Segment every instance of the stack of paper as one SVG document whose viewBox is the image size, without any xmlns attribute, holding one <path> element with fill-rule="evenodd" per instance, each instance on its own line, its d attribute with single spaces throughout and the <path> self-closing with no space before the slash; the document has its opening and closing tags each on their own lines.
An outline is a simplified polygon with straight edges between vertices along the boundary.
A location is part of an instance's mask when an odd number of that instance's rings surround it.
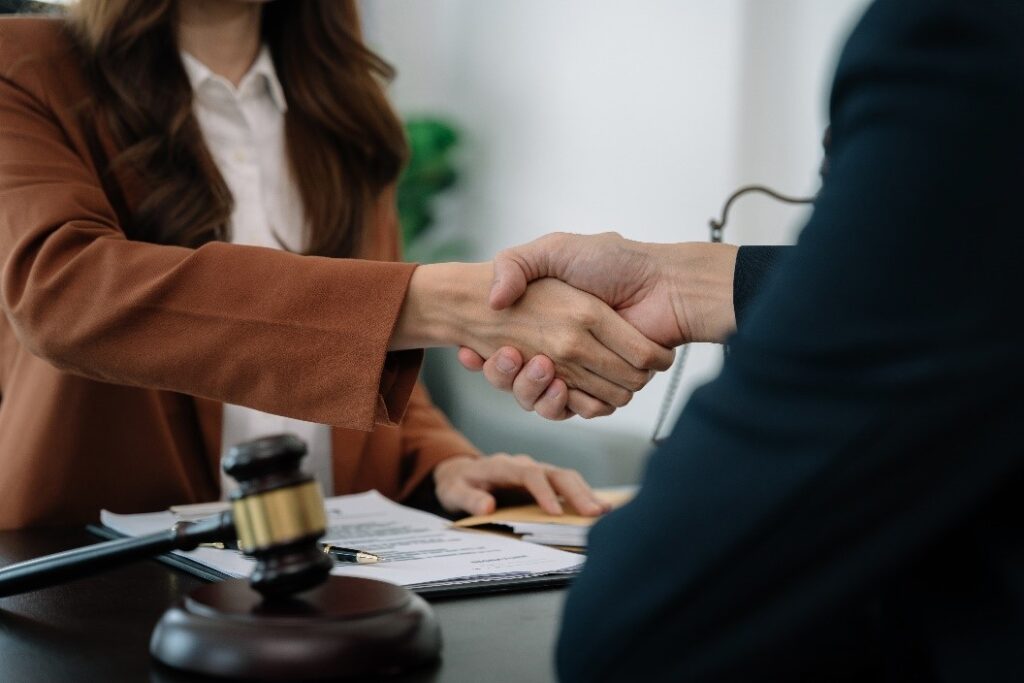
<svg viewBox="0 0 1024 683">
<path fill-rule="evenodd" d="M 462 528 L 501 529 L 519 535 L 523 541 L 547 545 L 574 548 L 586 548 L 589 529 L 597 519 L 574 514 L 552 515 L 544 512 L 538 505 L 528 505 L 501 509 L 491 514 L 465 518 L 455 522 L 455 526 Z M 635 487 L 598 490 L 596 495 L 614 508 L 619 507 L 629 501 L 635 493 Z"/>
<path fill-rule="evenodd" d="M 383 580 L 414 589 L 577 573 L 585 560 L 579 555 L 529 544 L 507 537 L 464 529 L 454 529 L 446 519 L 394 503 L 375 491 L 326 499 L 328 528 L 322 542 L 378 554 L 383 560 L 375 565 L 337 564 L 332 573 Z M 102 523 L 117 532 L 133 536 L 169 529 L 180 517 L 171 512 L 125 515 L 102 511 Z M 227 575 L 239 577 L 249 576 L 254 562 L 237 551 L 200 548 L 194 551 L 178 553 Z"/>
<path fill-rule="evenodd" d="M 590 525 L 572 525 L 553 523 L 529 523 L 511 522 L 513 533 L 521 536 L 521 540 L 539 544 L 568 547 L 586 547 Z"/>
</svg>

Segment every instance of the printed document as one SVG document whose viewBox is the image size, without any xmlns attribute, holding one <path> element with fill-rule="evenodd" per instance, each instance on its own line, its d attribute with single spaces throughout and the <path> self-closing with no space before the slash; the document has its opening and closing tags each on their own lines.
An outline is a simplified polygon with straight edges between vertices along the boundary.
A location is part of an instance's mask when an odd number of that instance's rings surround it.
<svg viewBox="0 0 1024 683">
<path fill-rule="evenodd" d="M 325 503 L 329 528 L 320 542 L 372 553 L 383 558 L 379 563 L 361 565 L 337 562 L 332 573 L 381 580 L 412 588 L 455 585 L 492 580 L 504 580 L 578 572 L 585 560 L 582 556 L 485 532 L 453 528 L 448 520 L 395 503 L 375 491 L 360 494 L 328 498 Z M 168 529 L 182 518 L 172 512 L 123 515 L 102 511 L 101 520 L 104 525 L 122 534 L 136 536 Z M 230 576 L 245 577 L 251 572 L 254 562 L 237 551 L 198 547 L 195 551 L 177 553 Z"/>
</svg>

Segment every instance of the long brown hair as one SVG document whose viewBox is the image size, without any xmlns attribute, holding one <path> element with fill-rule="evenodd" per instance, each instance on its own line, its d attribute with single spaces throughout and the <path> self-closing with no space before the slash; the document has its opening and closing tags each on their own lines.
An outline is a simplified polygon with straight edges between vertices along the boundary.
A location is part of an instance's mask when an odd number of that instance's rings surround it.
<svg viewBox="0 0 1024 683">
<path fill-rule="evenodd" d="M 274 0 L 263 7 L 262 29 L 288 102 L 285 131 L 289 163 L 303 203 L 306 227 L 305 253 L 332 256 L 355 256 L 381 192 L 396 180 L 406 157 L 406 145 L 402 127 L 383 93 L 382 82 L 394 76 L 391 67 L 364 46 L 354 0 Z M 79 0 L 69 18 L 83 53 L 84 68 L 96 94 L 96 103 L 122 151 L 111 166 L 127 166 L 142 176 L 147 192 L 133 208 L 130 236 L 149 241 L 195 247 L 212 240 L 226 239 L 232 204 L 230 191 L 213 163 L 191 110 L 192 92 L 177 49 L 177 0 Z"/>
</svg>

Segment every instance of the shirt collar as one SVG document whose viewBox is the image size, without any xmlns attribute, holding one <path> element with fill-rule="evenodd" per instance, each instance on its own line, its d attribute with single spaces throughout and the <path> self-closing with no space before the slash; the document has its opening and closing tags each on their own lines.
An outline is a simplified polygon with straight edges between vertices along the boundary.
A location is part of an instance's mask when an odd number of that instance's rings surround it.
<svg viewBox="0 0 1024 683">
<path fill-rule="evenodd" d="M 198 92 L 203 85 L 208 82 L 220 82 L 233 94 L 245 93 L 247 89 L 253 89 L 252 82 L 263 83 L 273 102 L 281 112 L 287 111 L 287 102 L 283 89 L 277 76 L 269 48 L 263 45 L 256 59 L 250 68 L 242 78 L 237 88 L 223 77 L 212 72 L 206 65 L 190 54 L 184 51 L 180 53 L 183 65 L 193 92 Z"/>
</svg>

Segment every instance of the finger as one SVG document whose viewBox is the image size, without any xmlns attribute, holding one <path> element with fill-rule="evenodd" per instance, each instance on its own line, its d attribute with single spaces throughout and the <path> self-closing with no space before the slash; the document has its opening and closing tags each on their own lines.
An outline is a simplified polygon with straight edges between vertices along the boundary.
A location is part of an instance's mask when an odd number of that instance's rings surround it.
<svg viewBox="0 0 1024 683">
<path fill-rule="evenodd" d="M 578 472 L 570 469 L 553 468 L 548 470 L 548 478 L 559 495 L 563 498 L 579 513 L 586 516 L 596 516 L 605 512 L 605 506 L 597 497 L 592 489 Z"/>
<path fill-rule="evenodd" d="M 484 376 L 491 385 L 502 391 L 512 391 L 513 384 L 523 365 L 523 358 L 521 353 L 513 347 L 503 347 L 484 363 L 483 368 Z"/>
<path fill-rule="evenodd" d="M 535 410 L 535 403 L 544 394 L 555 378 L 555 367 L 553 361 L 542 355 L 537 355 L 532 358 L 515 378 L 512 387 L 512 392 L 520 406 L 525 410 L 530 411 Z"/>
<path fill-rule="evenodd" d="M 499 452 L 479 462 L 481 467 L 474 474 L 474 481 L 489 488 L 516 487 L 526 489 L 542 508 L 551 514 L 561 514 L 561 506 L 553 489 L 547 480 L 545 467 L 528 456 L 522 454 L 513 456 Z"/>
<path fill-rule="evenodd" d="M 529 281 L 528 277 L 522 266 L 516 253 L 511 250 L 506 250 L 495 256 L 494 263 L 494 276 L 489 295 L 489 305 L 496 310 L 500 310 L 509 306 L 519 299 L 525 292 Z"/>
<path fill-rule="evenodd" d="M 615 412 L 615 407 L 597 399 L 582 391 L 575 389 L 569 389 L 566 410 L 585 419 L 610 415 Z"/>
<path fill-rule="evenodd" d="M 531 465 L 524 465 L 523 485 L 543 510 L 549 514 L 559 515 L 563 514 L 563 508 L 554 489 L 548 479 L 546 469 L 541 465 L 535 463 Z"/>
<path fill-rule="evenodd" d="M 576 388 L 589 394 L 602 403 L 615 409 L 624 407 L 630 403 L 633 396 L 633 392 L 605 379 L 597 374 L 584 369 L 579 374 Z"/>
<path fill-rule="evenodd" d="M 628 363 L 634 368 L 642 370 L 666 370 L 672 365 L 675 355 L 674 350 L 665 348 L 651 341 L 618 315 L 598 315 L 591 330 L 595 338 Z"/>
<path fill-rule="evenodd" d="M 473 515 L 489 514 L 496 509 L 496 502 L 493 496 L 487 491 L 471 485 L 467 479 L 460 477 L 442 491 L 437 491 L 438 499 L 449 512 L 465 511 Z"/>
<path fill-rule="evenodd" d="M 649 370 L 636 368 L 594 336 L 589 334 L 589 340 L 582 342 L 569 359 L 574 360 L 586 370 L 605 381 L 584 386 L 582 376 L 569 378 L 571 384 L 604 401 L 622 407 L 631 397 L 633 392 L 640 390 L 650 381 L 651 375 Z M 617 386 L 624 391 L 620 392 L 606 391 L 600 388 L 605 386 L 605 382 Z"/>
<path fill-rule="evenodd" d="M 558 421 L 568 419 L 576 414 L 567 408 L 570 391 L 563 380 L 556 377 L 534 404 L 533 409 L 539 415 L 549 420 Z"/>
<path fill-rule="evenodd" d="M 474 372 L 478 372 L 482 370 L 485 362 L 482 356 L 467 347 L 460 347 L 457 354 L 458 361 L 467 369 Z"/>
<path fill-rule="evenodd" d="M 493 262 L 494 276 L 488 301 L 493 309 L 500 310 L 514 303 L 525 293 L 528 283 L 536 279 L 549 276 L 559 277 L 557 272 L 552 272 L 553 256 L 560 256 L 559 245 L 565 235 L 561 233 L 552 233 L 527 244 L 499 252 Z"/>
</svg>

